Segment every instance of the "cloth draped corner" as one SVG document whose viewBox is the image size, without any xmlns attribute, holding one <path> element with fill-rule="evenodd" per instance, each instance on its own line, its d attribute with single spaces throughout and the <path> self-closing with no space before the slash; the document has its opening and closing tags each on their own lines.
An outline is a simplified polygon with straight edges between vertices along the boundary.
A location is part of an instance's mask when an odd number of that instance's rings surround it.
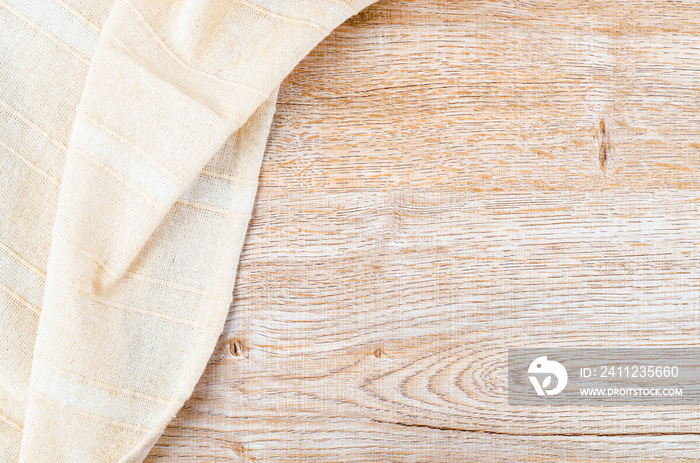
<svg viewBox="0 0 700 463">
<path fill-rule="evenodd" d="M 280 84 L 298 62 L 338 25 L 373 2 L 366 0 L 115 0 L 0 0 L 0 213 L 0 462 L 141 462 L 193 390 L 212 353 L 227 316 L 239 257 L 257 191 L 258 175 Z"/>
</svg>

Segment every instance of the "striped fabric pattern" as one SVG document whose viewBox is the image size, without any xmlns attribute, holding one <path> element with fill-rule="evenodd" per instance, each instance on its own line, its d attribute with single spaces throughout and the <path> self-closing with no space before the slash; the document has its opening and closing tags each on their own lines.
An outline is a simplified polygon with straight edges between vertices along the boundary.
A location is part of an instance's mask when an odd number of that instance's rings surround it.
<svg viewBox="0 0 700 463">
<path fill-rule="evenodd" d="M 193 390 L 213 350 L 229 309 L 238 260 L 257 190 L 258 176 L 281 81 L 310 50 L 344 20 L 373 2 L 365 0 L 19 0 L 0 0 L 0 237 L 0 462 L 141 462 Z"/>
</svg>

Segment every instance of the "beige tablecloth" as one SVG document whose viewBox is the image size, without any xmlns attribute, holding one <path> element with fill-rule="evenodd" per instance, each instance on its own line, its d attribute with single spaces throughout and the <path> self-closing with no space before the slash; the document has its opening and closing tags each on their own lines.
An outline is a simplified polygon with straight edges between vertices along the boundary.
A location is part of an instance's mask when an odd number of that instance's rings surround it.
<svg viewBox="0 0 700 463">
<path fill-rule="evenodd" d="M 280 82 L 319 41 L 372 0 L 186 0 L 182 1 L 108 0 L 0 0 L 0 211 L 0 462 L 140 462 L 192 391 L 211 354 L 229 308 L 237 264 L 256 192 L 258 174 Z"/>
</svg>

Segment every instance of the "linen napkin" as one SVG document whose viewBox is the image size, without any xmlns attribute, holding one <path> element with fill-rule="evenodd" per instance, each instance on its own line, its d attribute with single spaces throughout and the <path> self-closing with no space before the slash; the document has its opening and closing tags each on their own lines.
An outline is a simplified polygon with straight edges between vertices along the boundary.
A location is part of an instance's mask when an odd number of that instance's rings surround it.
<svg viewBox="0 0 700 463">
<path fill-rule="evenodd" d="M 141 462 L 193 390 L 220 336 L 230 303 L 238 260 L 255 197 L 258 175 L 280 83 L 311 49 L 346 19 L 373 2 L 368 0 L 115 0 L 0 0 L 0 211 L 0 462 Z"/>
</svg>

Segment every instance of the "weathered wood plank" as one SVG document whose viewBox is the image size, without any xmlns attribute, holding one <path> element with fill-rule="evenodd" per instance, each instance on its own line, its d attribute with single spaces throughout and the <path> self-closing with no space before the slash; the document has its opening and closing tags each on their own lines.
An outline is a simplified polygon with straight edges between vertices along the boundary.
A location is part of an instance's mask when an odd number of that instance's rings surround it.
<svg viewBox="0 0 700 463">
<path fill-rule="evenodd" d="M 260 179 L 261 184 L 239 270 L 231 313 L 218 347 L 196 391 L 153 450 L 148 461 L 561 461 L 696 461 L 700 447 L 699 407 L 515 407 L 507 405 L 507 348 L 529 346 L 698 346 L 700 342 L 700 193 L 700 6 L 695 2 L 504 1 L 386 0 L 371 6 L 333 32 L 284 81 Z"/>
</svg>

